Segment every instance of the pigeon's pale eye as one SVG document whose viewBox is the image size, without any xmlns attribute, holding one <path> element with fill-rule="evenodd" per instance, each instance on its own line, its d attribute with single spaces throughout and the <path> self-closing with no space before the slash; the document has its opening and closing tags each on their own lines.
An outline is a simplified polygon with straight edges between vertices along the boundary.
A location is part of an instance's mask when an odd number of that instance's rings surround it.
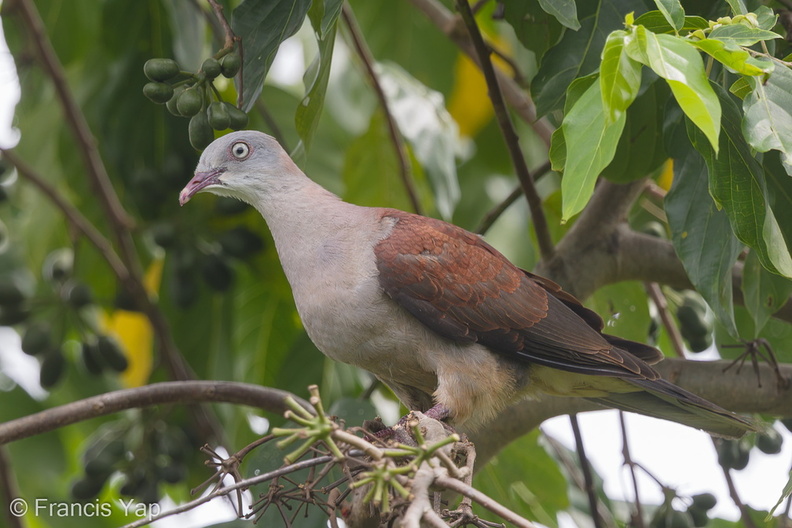
<svg viewBox="0 0 792 528">
<path fill-rule="evenodd" d="M 231 151 L 234 157 L 240 160 L 244 160 L 249 156 L 250 152 L 250 148 L 248 144 L 244 142 L 237 142 L 231 146 Z"/>
</svg>

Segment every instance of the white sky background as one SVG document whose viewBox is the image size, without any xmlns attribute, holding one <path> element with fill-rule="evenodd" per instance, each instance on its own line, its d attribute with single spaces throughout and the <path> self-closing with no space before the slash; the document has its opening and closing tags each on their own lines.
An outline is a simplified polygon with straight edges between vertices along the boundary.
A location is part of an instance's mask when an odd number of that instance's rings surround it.
<svg viewBox="0 0 792 528">
<path fill-rule="evenodd" d="M 680 425 L 628 413 L 627 424 L 632 458 L 646 467 L 665 484 L 676 488 L 680 494 L 690 495 L 707 491 L 715 493 L 720 499 L 713 513 L 729 519 L 738 519 L 738 513 L 728 496 L 726 485 L 709 435 Z M 616 411 L 581 414 L 579 418 L 586 449 L 597 471 L 604 478 L 607 495 L 615 499 L 632 499 L 631 474 L 623 467 L 621 435 Z M 787 480 L 792 454 L 792 434 L 779 425 L 785 440 L 782 455 L 766 456 L 754 448 L 747 470 L 732 472 L 742 501 L 755 508 L 767 510 L 776 503 Z M 34 397 L 43 398 L 47 394 L 38 384 L 38 362 L 19 350 L 19 338 L 11 328 L 0 328 L 0 391 L 8 387 L 9 378 L 14 380 Z M 4 41 L 0 24 L 0 146 L 8 148 L 18 141 L 18 132 L 12 128 L 13 108 L 20 94 L 12 59 Z M 305 63 L 299 34 L 284 44 L 271 70 L 270 80 L 288 86 L 300 82 Z M 191 520 L 178 516 L 154 526 L 201 526 L 232 518 L 232 512 L 219 504 L 214 508 L 194 511 Z M 574 441 L 567 417 L 557 417 L 542 424 L 542 430 L 573 448 Z M 657 504 L 662 501 L 662 492 L 655 482 L 639 471 L 639 486 L 642 502 Z"/>
</svg>

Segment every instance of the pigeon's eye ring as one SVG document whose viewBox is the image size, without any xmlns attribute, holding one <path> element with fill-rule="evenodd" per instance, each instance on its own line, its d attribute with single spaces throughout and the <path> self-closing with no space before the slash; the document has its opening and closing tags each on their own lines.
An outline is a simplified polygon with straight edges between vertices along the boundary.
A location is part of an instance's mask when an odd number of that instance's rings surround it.
<svg viewBox="0 0 792 528">
<path fill-rule="evenodd" d="M 236 159 L 240 160 L 244 160 L 248 158 L 251 150 L 248 144 L 244 142 L 240 141 L 235 143 L 231 146 L 230 152 Z"/>
</svg>

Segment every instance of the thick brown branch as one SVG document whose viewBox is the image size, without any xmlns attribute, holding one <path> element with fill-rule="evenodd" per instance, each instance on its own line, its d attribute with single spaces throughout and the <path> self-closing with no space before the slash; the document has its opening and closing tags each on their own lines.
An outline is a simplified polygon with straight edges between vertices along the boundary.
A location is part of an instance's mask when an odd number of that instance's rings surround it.
<svg viewBox="0 0 792 528">
<path fill-rule="evenodd" d="M 731 362 L 727 361 L 704 362 L 673 358 L 668 358 L 654 366 L 664 378 L 723 407 L 737 412 L 760 413 L 782 417 L 792 417 L 792 388 L 780 389 L 776 383 L 763 383 L 762 387 L 757 387 L 755 373 L 750 369 L 745 369 L 740 373 L 722 372 Z M 580 398 L 545 397 L 538 401 L 522 401 L 508 408 L 480 431 L 469 434 L 477 449 L 477 455 L 480 461 L 479 467 L 483 467 L 487 461 L 505 446 L 532 430 L 548 418 L 572 413 L 604 409 L 596 404 Z M 770 365 L 762 363 L 758 365 L 761 380 L 775 380 L 775 373 Z M 782 375 L 792 377 L 792 365 L 785 364 L 780 366 Z"/>
<path fill-rule="evenodd" d="M 468 31 L 478 57 L 478 61 L 487 83 L 489 97 L 493 106 L 496 118 L 508 150 L 519 181 L 528 202 L 541 255 L 545 260 L 552 257 L 554 250 L 547 223 L 542 206 L 542 201 L 536 188 L 533 177 L 530 173 L 519 143 L 519 139 L 510 118 L 490 56 L 490 51 L 484 41 L 467 0 L 457 0 L 456 4 Z"/>
<path fill-rule="evenodd" d="M 417 214 L 423 214 L 422 209 L 411 173 L 411 166 L 404 141 L 395 119 L 390 110 L 386 96 L 375 70 L 375 60 L 366 42 L 351 8 L 345 1 L 342 8 L 342 16 L 350 35 L 353 46 L 362 63 L 386 120 L 388 133 L 396 155 L 399 167 L 399 174 L 413 208 Z"/>
<path fill-rule="evenodd" d="M 287 392 L 257 385 L 235 382 L 199 381 L 182 381 L 178 382 L 164 382 L 135 388 L 116 391 L 88 398 L 42 411 L 38 413 L 0 424 L 0 445 L 31 436 L 47 432 L 78 422 L 128 409 L 161 404 L 192 404 L 204 402 L 221 402 L 247 405 L 282 414 L 287 408 L 284 402 L 287 397 L 292 397 L 308 410 L 313 409 L 308 403 Z"/>
</svg>

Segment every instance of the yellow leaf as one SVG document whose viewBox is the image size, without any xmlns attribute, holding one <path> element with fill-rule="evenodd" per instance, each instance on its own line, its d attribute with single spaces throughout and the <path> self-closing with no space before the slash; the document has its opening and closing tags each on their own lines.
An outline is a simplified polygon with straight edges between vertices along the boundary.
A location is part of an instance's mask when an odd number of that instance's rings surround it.
<svg viewBox="0 0 792 528">
<path fill-rule="evenodd" d="M 674 166 L 673 159 L 668 158 L 665 163 L 661 173 L 658 177 L 657 182 L 658 186 L 667 191 L 670 189 L 673 182 L 674 174 Z"/>
<path fill-rule="evenodd" d="M 153 333 L 150 322 L 146 316 L 139 312 L 118 309 L 109 314 L 104 314 L 102 321 L 103 330 L 117 339 L 129 362 L 129 366 L 120 376 L 122 384 L 127 387 L 138 387 L 146 384 L 151 373 L 153 361 Z M 144 278 L 144 284 L 149 294 L 154 295 L 158 292 L 161 279 L 164 259 L 158 258 L 153 261 L 149 267 Z"/>
</svg>

